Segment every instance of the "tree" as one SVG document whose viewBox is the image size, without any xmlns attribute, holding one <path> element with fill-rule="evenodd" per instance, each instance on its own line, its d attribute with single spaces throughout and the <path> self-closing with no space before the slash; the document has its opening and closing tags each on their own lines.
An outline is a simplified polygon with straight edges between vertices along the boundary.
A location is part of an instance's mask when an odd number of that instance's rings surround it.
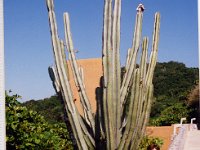
<svg viewBox="0 0 200 150">
<path fill-rule="evenodd" d="M 185 64 L 178 62 L 171 61 L 169 62 L 161 63 L 157 63 L 157 65 L 155 69 L 154 80 L 153 78 L 154 90 L 155 99 L 153 102 L 151 112 L 151 118 L 155 118 L 159 116 L 160 116 L 161 111 L 167 108 L 168 107 L 172 106 L 177 103 L 186 103 L 188 95 L 193 87 L 196 83 L 198 79 L 198 68 L 189 68 L 185 66 Z"/>
<path fill-rule="evenodd" d="M 144 137 L 143 138 L 140 144 L 139 149 L 140 150 L 154 150 L 152 149 L 160 150 L 164 142 L 162 141 L 164 140 L 156 137 L 152 137 L 146 136 Z"/>
<path fill-rule="evenodd" d="M 191 118 L 196 118 L 199 125 L 200 123 L 200 111 L 199 104 L 200 106 L 199 99 L 199 84 L 198 84 L 196 85 L 195 85 L 188 95 L 187 103 L 188 105 L 192 110 L 190 114 Z"/>
<path fill-rule="evenodd" d="M 157 118 L 156 119 L 152 119 L 151 122 L 152 125 L 161 126 L 171 125 L 174 124 L 179 123 L 181 118 L 186 118 L 184 117 L 188 118 L 189 116 L 189 114 L 191 110 L 188 109 L 187 106 L 182 103 L 177 103 L 172 106 L 168 107 L 162 111 L 161 110 L 161 115 Z"/>
<path fill-rule="evenodd" d="M 37 100 L 32 100 L 24 102 L 22 105 L 27 107 L 29 109 L 33 110 L 37 112 L 45 118 L 48 122 L 52 124 L 57 123 L 63 123 L 65 122 L 67 118 L 64 117 L 64 106 L 63 104 L 58 97 L 59 96 L 51 96 L 51 97 L 43 99 Z"/>
<path fill-rule="evenodd" d="M 188 95 L 188 99 L 187 103 L 191 106 L 197 107 L 198 109 L 199 105 L 199 84 L 197 84 L 197 86 L 196 84 Z"/>
<path fill-rule="evenodd" d="M 65 128 L 65 124 L 56 124 L 52 125 L 46 122 L 43 116 L 39 115 L 37 112 L 30 110 L 23 106 L 21 106 L 17 99 L 20 96 L 16 95 L 10 96 L 6 95 L 6 126 L 6 130 L 7 142 L 6 140 L 7 149 L 61 149 L 73 149 L 73 147 L 71 141 L 70 141 L 67 129 Z"/>
<path fill-rule="evenodd" d="M 165 95 L 169 97 L 177 99 L 177 98 L 181 98 L 181 94 L 183 94 L 186 98 L 188 93 L 185 93 L 185 91 L 189 91 L 191 89 L 198 79 L 198 68 L 188 68 L 182 63 L 171 61 L 170 62 L 164 63 L 158 63 L 155 70 L 155 76 L 153 82 L 155 86 L 155 96 L 161 95 Z"/>
</svg>

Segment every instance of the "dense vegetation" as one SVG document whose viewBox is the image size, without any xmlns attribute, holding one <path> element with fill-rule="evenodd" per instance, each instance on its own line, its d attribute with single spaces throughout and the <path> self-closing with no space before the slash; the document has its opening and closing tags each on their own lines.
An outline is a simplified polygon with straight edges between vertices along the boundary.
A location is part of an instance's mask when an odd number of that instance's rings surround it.
<svg viewBox="0 0 200 150">
<path fill-rule="evenodd" d="M 45 117 L 48 122 L 52 124 L 57 122 L 61 123 L 65 122 L 64 107 L 64 106 L 60 100 L 57 96 L 51 96 L 50 98 L 46 98 L 41 100 L 31 100 L 24 103 L 22 105 L 26 106 L 29 109 L 33 110 L 37 112 L 41 115 Z"/>
<path fill-rule="evenodd" d="M 158 63 L 155 71 L 153 83 L 154 83 L 154 94 L 155 98 L 153 104 L 152 104 L 150 124 L 153 125 L 169 125 L 175 123 L 179 121 L 181 117 L 188 117 L 188 115 L 192 113 L 192 107 L 188 107 L 188 96 L 191 91 L 195 86 L 198 81 L 198 68 L 188 68 L 182 63 L 174 62 L 173 61 L 166 63 Z M 36 111 L 45 117 L 48 121 L 52 123 L 57 122 L 63 122 L 64 120 L 63 106 L 59 100 L 57 100 L 57 96 L 52 96 L 52 97 L 37 101 L 33 100 L 27 102 L 23 104 L 29 108 Z M 177 113 L 170 113 L 175 112 Z"/>
<path fill-rule="evenodd" d="M 195 86 L 190 93 L 187 98 L 188 98 L 188 104 L 190 108 L 192 108 L 193 111 L 190 113 L 190 116 L 193 118 L 197 118 L 198 123 L 200 129 L 200 122 L 199 118 L 200 120 L 199 107 L 199 84 Z"/>
<path fill-rule="evenodd" d="M 64 114 L 64 107 L 62 103 L 57 96 L 51 96 L 50 98 L 46 98 L 42 100 L 31 100 L 21 104 L 17 101 L 18 95 L 10 96 L 6 95 L 6 113 L 7 125 L 6 129 L 7 133 L 7 149 L 12 149 L 72 149 L 72 142 L 70 142 L 69 137 L 70 129 L 67 131 L 66 123 L 67 119 Z M 187 68 L 183 63 L 173 62 L 166 63 L 158 63 L 156 68 L 153 82 L 155 87 L 154 94 L 155 97 L 152 106 L 151 116 L 150 121 L 150 125 L 170 125 L 179 122 L 181 117 L 196 117 L 198 108 L 198 102 L 199 86 L 197 85 L 198 79 L 198 68 Z M 147 142 L 154 143 L 156 139 L 149 139 L 147 138 L 143 141 L 149 141 L 143 143 L 141 148 L 147 146 Z"/>
<path fill-rule="evenodd" d="M 58 149 L 73 149 L 72 143 L 70 140 L 68 132 L 64 123 L 57 123 L 51 124 L 46 121 L 43 116 L 40 115 L 35 111 L 30 110 L 23 106 L 17 101 L 18 95 L 16 95 L 10 96 L 6 95 L 6 138 L 7 142 L 6 142 L 8 150 L 17 149 L 36 149 L 40 150 L 53 149 L 57 150 Z"/>
<path fill-rule="evenodd" d="M 188 115 L 193 111 L 191 107 L 188 107 L 188 95 L 198 82 L 198 68 L 188 68 L 182 63 L 175 62 L 171 61 L 172 62 L 164 63 L 158 63 L 156 68 L 153 82 L 154 84 L 154 94 L 155 98 L 151 111 L 151 122 L 149 122 L 153 125 L 171 125 L 171 124 L 179 122 L 179 121 L 181 117 L 189 117 Z"/>
<path fill-rule="evenodd" d="M 139 150 L 152 150 L 153 149 L 160 150 L 162 146 L 164 143 L 163 139 L 158 138 L 156 137 L 152 137 L 144 136 L 139 146 Z"/>
</svg>

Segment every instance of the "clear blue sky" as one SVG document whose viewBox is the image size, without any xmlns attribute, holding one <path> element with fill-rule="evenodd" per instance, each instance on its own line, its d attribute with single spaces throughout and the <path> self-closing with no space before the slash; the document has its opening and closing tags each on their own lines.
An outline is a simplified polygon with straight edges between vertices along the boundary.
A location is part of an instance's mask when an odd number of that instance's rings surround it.
<svg viewBox="0 0 200 150">
<path fill-rule="evenodd" d="M 6 90 L 10 89 L 23 97 L 22 101 L 33 99 L 40 99 L 49 97 L 55 93 L 48 75 L 48 67 L 54 63 L 51 42 L 46 4 L 45 0 L 4 0 L 5 30 L 5 58 L 6 80 Z M 176 0 L 172 1 L 164 0 L 122 0 L 121 38 L 121 63 L 124 64 L 127 50 L 131 45 L 136 12 L 136 8 L 139 3 L 143 3 L 146 9 L 144 13 L 143 30 L 143 35 L 148 35 L 152 41 L 152 36 L 154 13 L 158 10 L 161 14 L 161 27 L 158 60 L 160 62 L 166 62 L 171 60 L 185 63 L 189 67 L 198 67 L 197 14 L 197 0 Z M 103 15 L 103 4 L 104 0 L 55 0 L 55 9 L 60 37 L 63 38 L 63 19 L 62 21 L 63 12 L 69 12 L 71 21 L 71 25 L 75 49 L 80 50 L 76 58 L 84 58 L 101 57 L 101 47 Z"/>
</svg>

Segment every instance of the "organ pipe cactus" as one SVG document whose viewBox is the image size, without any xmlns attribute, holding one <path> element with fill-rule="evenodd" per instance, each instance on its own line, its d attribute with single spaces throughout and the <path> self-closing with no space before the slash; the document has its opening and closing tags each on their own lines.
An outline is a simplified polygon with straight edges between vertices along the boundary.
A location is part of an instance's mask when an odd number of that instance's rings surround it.
<svg viewBox="0 0 200 150">
<path fill-rule="evenodd" d="M 102 48 L 102 60 L 103 76 L 100 80 L 100 87 L 97 88 L 96 93 L 97 109 L 95 114 L 92 113 L 90 102 L 88 98 L 83 80 L 84 76 L 82 68 L 79 67 L 76 59 L 73 45 L 72 34 L 70 28 L 70 21 L 68 12 L 63 14 L 64 22 L 65 40 L 59 39 L 57 28 L 56 19 L 54 11 L 54 5 L 53 0 L 46 0 L 49 18 L 49 23 L 51 32 L 52 44 L 55 62 L 55 66 L 49 68 L 49 74 L 56 92 L 61 96 L 64 102 L 65 108 L 77 145 L 78 149 L 82 150 L 95 149 L 120 150 L 137 149 L 141 138 L 144 134 L 146 125 L 148 121 L 153 95 L 153 87 L 152 80 L 157 58 L 160 24 L 160 14 L 156 12 L 153 33 L 153 39 L 149 63 L 148 60 L 148 38 L 144 37 L 141 43 L 142 31 L 142 23 L 144 7 L 141 3 L 137 8 L 136 19 L 132 45 L 128 52 L 125 68 L 125 73 L 121 82 L 120 48 L 120 29 L 121 7 L 121 0 L 114 0 L 114 8 L 112 0 L 105 0 L 104 5 L 103 35 Z M 78 112 L 73 100 L 74 100 L 69 80 L 69 66 L 71 68 L 82 106 L 84 114 L 82 117 Z M 65 48 L 68 51 L 70 66 L 66 62 Z M 137 66 L 137 60 L 140 48 L 142 44 L 141 51 L 140 61 Z"/>
</svg>

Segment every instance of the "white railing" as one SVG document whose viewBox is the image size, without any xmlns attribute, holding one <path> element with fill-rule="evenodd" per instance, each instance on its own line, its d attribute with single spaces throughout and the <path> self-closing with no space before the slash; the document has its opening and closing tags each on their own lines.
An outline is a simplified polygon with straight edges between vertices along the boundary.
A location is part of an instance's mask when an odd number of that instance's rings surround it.
<svg viewBox="0 0 200 150">
<path fill-rule="evenodd" d="M 180 124 L 175 124 L 174 127 L 174 131 L 171 139 L 171 143 L 169 147 L 169 150 L 183 150 L 185 142 L 186 136 L 188 132 L 189 131 L 193 130 L 197 130 L 197 125 L 192 123 L 194 122 L 193 121 L 197 119 L 193 118 L 191 119 L 191 123 L 189 124 L 182 124 L 183 121 L 187 119 L 186 118 L 182 118 L 180 122 Z M 178 134 L 177 132 L 178 129 Z"/>
<path fill-rule="evenodd" d="M 175 126 L 174 130 L 176 131 L 178 127 L 179 129 L 178 134 L 174 134 L 172 137 L 171 142 L 169 149 L 170 150 L 182 150 L 183 148 L 186 135 L 186 134 L 188 130 L 188 124 L 184 124 L 180 125 L 178 124 L 179 125 Z"/>
</svg>

